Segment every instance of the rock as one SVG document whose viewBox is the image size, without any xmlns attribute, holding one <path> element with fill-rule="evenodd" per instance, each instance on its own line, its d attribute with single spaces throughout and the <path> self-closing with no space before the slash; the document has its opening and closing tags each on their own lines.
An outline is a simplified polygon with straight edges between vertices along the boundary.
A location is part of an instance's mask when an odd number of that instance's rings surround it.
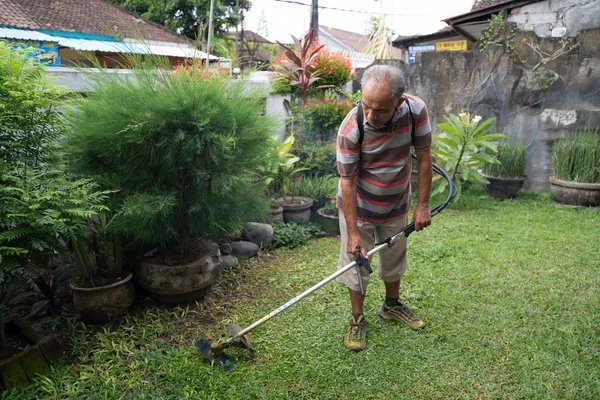
<svg viewBox="0 0 600 400">
<path fill-rule="evenodd" d="M 237 241 L 231 243 L 232 250 L 232 254 L 241 256 L 249 258 L 257 255 L 259 248 L 257 244 L 251 242 L 245 241 Z"/>
<path fill-rule="evenodd" d="M 231 247 L 230 243 L 226 242 L 220 245 L 219 244 L 221 254 L 224 255 L 230 255 L 232 251 L 232 247 Z"/>
<path fill-rule="evenodd" d="M 239 263 L 237 258 L 233 256 L 228 254 L 229 255 L 224 255 L 221 257 L 224 265 L 226 267 L 234 267 L 238 265 Z"/>
<path fill-rule="evenodd" d="M 272 243 L 274 231 L 272 226 L 268 224 L 262 223 L 250 222 L 245 224 L 242 235 L 242 239 L 256 244 L 260 247 L 263 246 L 267 246 Z"/>
</svg>

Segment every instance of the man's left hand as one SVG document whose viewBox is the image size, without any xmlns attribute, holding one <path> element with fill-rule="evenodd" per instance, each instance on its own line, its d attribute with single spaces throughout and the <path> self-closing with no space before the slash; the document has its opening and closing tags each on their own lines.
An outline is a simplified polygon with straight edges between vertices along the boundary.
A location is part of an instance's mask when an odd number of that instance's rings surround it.
<svg viewBox="0 0 600 400">
<path fill-rule="evenodd" d="M 413 217 L 413 221 L 415 225 L 415 230 L 419 232 L 431 224 L 431 212 L 427 206 L 417 206 L 414 213 Z"/>
</svg>

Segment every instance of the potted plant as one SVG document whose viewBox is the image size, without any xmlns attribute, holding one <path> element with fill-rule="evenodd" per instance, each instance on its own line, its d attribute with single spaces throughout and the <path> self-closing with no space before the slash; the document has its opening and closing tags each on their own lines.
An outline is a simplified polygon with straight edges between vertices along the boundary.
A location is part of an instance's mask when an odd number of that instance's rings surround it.
<svg viewBox="0 0 600 400">
<path fill-rule="evenodd" d="M 260 116 L 261 94 L 247 92 L 242 81 L 231 81 L 219 76 L 212 76 L 197 66 L 182 68 L 171 74 L 168 61 L 157 57 L 143 59 L 132 57 L 127 62 L 134 66 L 134 79 L 123 80 L 103 68 L 93 81 L 96 90 L 81 102 L 78 113 L 73 115 L 72 128 L 69 143 L 74 158 L 73 169 L 95 177 L 109 190 L 113 190 L 114 216 L 110 223 L 110 231 L 129 243 L 129 252 L 136 257 L 134 275 L 143 290 L 157 300 L 170 303 L 179 303 L 203 297 L 222 272 L 223 266 L 218 245 L 214 241 L 239 229 L 245 221 L 264 217 L 269 201 L 259 195 L 263 189 L 253 173 L 273 156 L 273 122 L 272 118 Z"/>
<path fill-rule="evenodd" d="M 282 196 L 273 202 L 283 208 L 283 218 L 286 222 L 290 221 L 309 222 L 311 214 L 311 208 L 313 201 L 311 198 L 295 195 L 295 182 L 294 178 L 297 173 L 308 169 L 306 168 L 299 168 L 294 165 L 299 161 L 299 157 L 295 156 L 291 151 L 295 139 L 292 133 L 285 141 L 278 146 L 277 153 L 278 156 L 275 167 L 272 169 L 273 175 L 271 182 L 276 188 L 277 192 Z"/>
<path fill-rule="evenodd" d="M 319 218 L 319 222 L 323 231 L 330 235 L 340 235 L 339 218 L 339 212 L 337 208 L 336 201 L 335 199 L 330 199 L 326 204 L 326 205 L 318 210 L 317 211 Z"/>
<path fill-rule="evenodd" d="M 496 157 L 499 163 L 486 163 L 483 168 L 483 176 L 490 182 L 484 185 L 484 189 L 490 196 L 504 198 L 513 198 L 521 188 L 525 180 L 524 172 L 526 165 L 527 148 L 522 143 L 514 143 L 509 140 L 503 140 L 498 144 Z"/>
<path fill-rule="evenodd" d="M 457 194 L 454 201 L 458 201 L 462 192 L 463 185 L 469 182 L 487 184 L 487 179 L 478 171 L 487 163 L 498 163 L 494 156 L 497 150 L 494 140 L 502 139 L 504 135 L 490 132 L 493 128 L 492 124 L 496 119 L 492 117 L 480 124 L 481 116 L 473 116 L 468 112 L 463 112 L 457 115 L 444 116 L 446 123 L 437 124 L 439 128 L 444 132 L 445 136 L 434 135 L 434 146 L 431 150 L 436 162 L 446 170 L 457 188 Z M 437 175 L 434 178 L 434 188 L 431 195 L 443 192 L 448 182 Z M 488 155 L 483 151 L 488 148 Z"/>
<path fill-rule="evenodd" d="M 582 131 L 578 132 L 567 138 L 554 141 L 552 155 L 554 170 L 554 177 L 550 177 L 550 189 L 557 202 L 570 205 L 587 206 L 600 206 L 600 146 L 598 132 L 598 127 L 592 130 L 588 124 Z"/>
</svg>

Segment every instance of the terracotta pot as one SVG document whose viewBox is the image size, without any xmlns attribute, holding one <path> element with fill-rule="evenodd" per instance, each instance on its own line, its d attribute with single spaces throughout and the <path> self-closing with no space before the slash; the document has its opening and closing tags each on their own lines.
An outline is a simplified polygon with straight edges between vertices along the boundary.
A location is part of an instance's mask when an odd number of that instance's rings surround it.
<svg viewBox="0 0 600 400">
<path fill-rule="evenodd" d="M 563 204 L 583 206 L 600 206 L 600 184 L 572 182 L 560 180 L 554 177 L 549 177 L 551 192 L 557 202 Z"/>
<path fill-rule="evenodd" d="M 155 259 L 151 261 L 141 261 L 136 267 L 135 272 L 136 278 L 142 288 L 153 298 L 161 302 L 172 304 L 187 302 L 203 298 L 212 284 L 214 284 L 222 272 L 224 267 L 218 245 L 214 241 L 206 244 L 206 251 L 196 259 L 187 263 L 175 265 L 167 265 Z"/>
<path fill-rule="evenodd" d="M 129 273 L 126 278 L 109 285 L 90 288 L 84 288 L 71 285 L 75 307 L 84 321 L 95 323 L 106 323 L 111 319 L 123 314 L 133 303 L 135 299 L 135 290 L 132 281 L 133 274 Z"/>
<path fill-rule="evenodd" d="M 322 230 L 326 233 L 330 235 L 339 235 L 340 233 L 339 221 L 339 217 L 325 214 L 321 211 L 324 209 L 320 208 L 322 209 L 317 210 L 319 220 Z"/>
<path fill-rule="evenodd" d="M 502 198 L 512 198 L 516 196 L 518 192 L 522 187 L 527 177 L 514 178 L 510 178 L 498 177 L 483 175 L 490 183 L 483 185 L 486 193 L 493 197 Z"/>
<path fill-rule="evenodd" d="M 281 205 L 283 208 L 283 219 L 287 222 L 292 221 L 306 223 L 310 222 L 311 212 L 311 207 L 313 203 L 312 199 L 306 197 L 296 196 L 294 198 L 294 203 L 292 203 L 292 197 L 288 195 L 287 202 L 282 198 L 275 200 L 275 203 Z"/>
<path fill-rule="evenodd" d="M 266 222 L 270 224 L 272 224 L 276 222 L 283 221 L 283 207 L 277 204 L 272 204 L 270 208 L 267 212 L 267 217 Z"/>
</svg>

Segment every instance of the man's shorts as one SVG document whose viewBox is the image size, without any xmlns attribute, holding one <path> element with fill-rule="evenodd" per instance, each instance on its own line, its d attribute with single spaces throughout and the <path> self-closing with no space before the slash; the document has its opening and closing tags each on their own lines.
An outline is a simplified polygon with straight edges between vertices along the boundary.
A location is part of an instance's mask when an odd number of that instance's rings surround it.
<svg viewBox="0 0 600 400">
<path fill-rule="evenodd" d="M 395 282 L 401 279 L 407 267 L 406 252 L 407 238 L 403 237 L 391 247 L 386 247 L 379 251 L 378 273 L 382 280 L 386 282 Z M 392 236 L 400 232 L 407 224 L 408 217 L 405 216 L 398 219 L 381 223 L 375 223 L 359 220 L 357 221 L 359 232 L 368 252 L 374 247 L 374 243 L 385 238 Z M 341 239 L 340 255 L 338 265 L 338 270 L 355 260 L 352 255 L 347 251 L 347 246 L 348 238 L 346 224 L 343 212 L 339 210 L 339 220 Z M 337 278 L 338 281 L 344 284 L 352 290 L 356 291 L 360 291 L 360 287 L 355 269 L 353 268 Z M 369 275 L 365 268 L 361 268 L 363 283 L 366 291 L 369 279 Z"/>
</svg>

